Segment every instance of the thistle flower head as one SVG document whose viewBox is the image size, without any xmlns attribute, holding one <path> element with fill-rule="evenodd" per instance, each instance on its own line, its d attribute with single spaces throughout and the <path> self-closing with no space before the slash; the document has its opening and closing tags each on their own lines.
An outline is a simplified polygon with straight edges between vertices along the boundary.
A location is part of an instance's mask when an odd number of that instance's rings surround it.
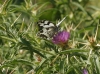
<svg viewBox="0 0 100 74">
<path fill-rule="evenodd" d="M 53 41 L 54 44 L 65 44 L 68 40 L 70 36 L 70 33 L 66 31 L 62 31 L 60 32 L 59 32 L 54 36 L 52 41 Z"/>
<path fill-rule="evenodd" d="M 88 73 L 87 69 L 83 68 L 85 69 L 82 69 L 82 74 L 88 74 Z"/>
</svg>

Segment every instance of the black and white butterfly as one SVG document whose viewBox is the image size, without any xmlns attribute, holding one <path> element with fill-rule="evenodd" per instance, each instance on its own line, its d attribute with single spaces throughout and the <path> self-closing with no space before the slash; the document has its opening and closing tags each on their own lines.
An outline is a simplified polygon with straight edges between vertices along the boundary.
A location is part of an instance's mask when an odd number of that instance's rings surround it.
<svg viewBox="0 0 100 74">
<path fill-rule="evenodd" d="M 61 23 L 66 17 L 65 17 L 59 22 L 57 22 L 59 23 L 55 25 L 55 24 L 47 20 L 42 20 L 37 22 L 39 30 L 39 32 L 37 34 L 38 36 L 43 38 L 50 39 L 57 33 L 59 32 L 60 28 L 60 26 L 59 26 Z"/>
</svg>

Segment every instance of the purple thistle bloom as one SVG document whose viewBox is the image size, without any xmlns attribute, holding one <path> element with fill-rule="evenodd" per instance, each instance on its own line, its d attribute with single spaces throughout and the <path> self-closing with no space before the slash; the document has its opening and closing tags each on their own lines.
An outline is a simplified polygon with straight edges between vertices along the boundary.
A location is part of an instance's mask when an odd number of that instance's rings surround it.
<svg viewBox="0 0 100 74">
<path fill-rule="evenodd" d="M 54 36 L 52 42 L 53 40 L 53 43 L 62 45 L 66 43 L 68 40 L 70 36 L 70 33 L 66 31 L 62 31 L 58 33 Z"/>
<path fill-rule="evenodd" d="M 88 74 L 87 68 L 86 70 L 85 68 L 82 70 L 82 74 Z"/>
</svg>

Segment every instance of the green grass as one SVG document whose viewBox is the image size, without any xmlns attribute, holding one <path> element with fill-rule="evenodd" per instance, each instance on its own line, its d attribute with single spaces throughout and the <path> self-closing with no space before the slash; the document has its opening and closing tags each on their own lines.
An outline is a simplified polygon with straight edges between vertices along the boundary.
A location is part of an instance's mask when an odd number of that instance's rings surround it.
<svg viewBox="0 0 100 74">
<path fill-rule="evenodd" d="M 82 74 L 82 69 L 86 68 L 88 70 L 88 74 L 100 74 L 100 32 L 99 34 L 100 28 L 100 1 L 98 0 L 47 0 L 21 0 L 23 1 L 17 0 L 1 0 L 0 3 L 0 74 Z M 36 35 L 38 31 L 38 27 L 36 23 L 40 20 L 47 20 L 51 21 L 56 24 L 56 23 L 61 20 L 66 16 L 67 16 L 65 20 L 60 24 L 62 29 L 65 30 L 70 31 L 70 38 L 66 47 L 62 47 L 58 45 L 54 44 L 53 44 L 51 40 L 46 40 L 41 38 Z"/>
</svg>

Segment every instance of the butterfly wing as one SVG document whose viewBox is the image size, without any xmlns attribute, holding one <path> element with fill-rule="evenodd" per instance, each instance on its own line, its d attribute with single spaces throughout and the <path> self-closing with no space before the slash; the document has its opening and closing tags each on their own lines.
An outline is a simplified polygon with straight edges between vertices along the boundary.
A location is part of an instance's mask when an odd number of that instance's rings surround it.
<svg viewBox="0 0 100 74">
<path fill-rule="evenodd" d="M 51 22 L 46 20 L 42 20 L 38 22 L 37 22 L 39 29 L 38 36 L 42 37 L 43 38 L 47 38 L 45 39 L 49 38 L 49 39 L 53 37 L 54 35 L 58 30 L 56 25 L 55 25 Z"/>
</svg>

